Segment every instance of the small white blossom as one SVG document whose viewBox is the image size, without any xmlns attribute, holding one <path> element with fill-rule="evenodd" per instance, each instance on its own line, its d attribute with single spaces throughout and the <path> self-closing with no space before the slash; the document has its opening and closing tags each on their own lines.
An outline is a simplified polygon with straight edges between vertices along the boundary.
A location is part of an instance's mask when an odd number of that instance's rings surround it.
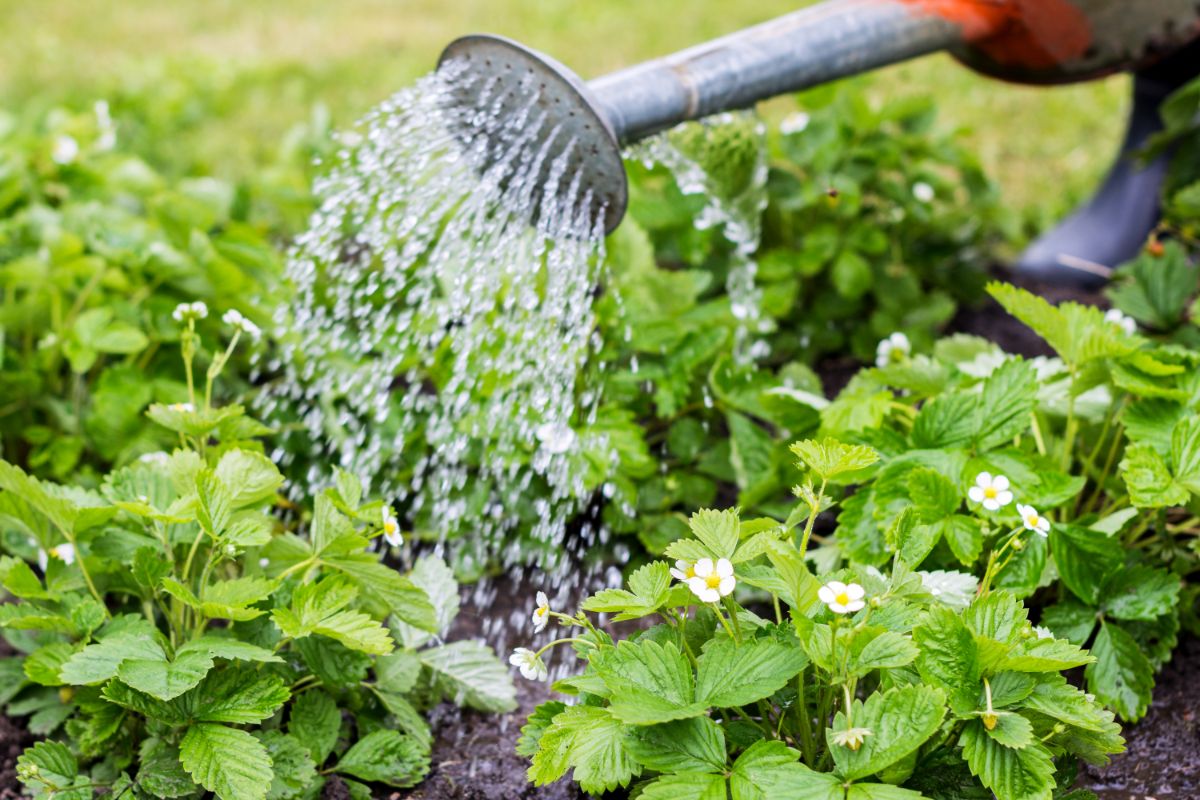
<svg viewBox="0 0 1200 800">
<path fill-rule="evenodd" d="M 675 566 L 669 570 L 671 575 L 677 580 L 685 583 L 695 576 L 694 564 L 681 559 L 675 562 Z"/>
<path fill-rule="evenodd" d="M 49 557 L 52 556 L 62 561 L 68 566 L 74 563 L 76 559 L 76 551 L 74 546 L 68 543 L 64 543 L 50 549 L 48 553 L 44 550 L 39 549 L 37 554 L 38 564 L 44 574 L 49 564 Z"/>
<path fill-rule="evenodd" d="M 976 484 L 969 489 L 968 496 L 971 501 L 981 504 L 987 511 L 995 511 L 1013 502 L 1013 494 L 1010 490 L 1010 483 L 1008 478 L 1002 475 L 993 476 L 987 472 L 982 472 L 977 475 Z"/>
<path fill-rule="evenodd" d="M 802 132 L 806 130 L 811 120 L 810 114 L 803 112 L 795 112 L 784 118 L 780 125 L 780 131 L 786 135 L 791 135 Z"/>
<path fill-rule="evenodd" d="M 208 313 L 207 305 L 202 300 L 189 303 L 181 303 L 176 306 L 172 313 L 172 318 L 178 322 L 183 322 L 189 319 L 203 319 L 207 317 Z"/>
<path fill-rule="evenodd" d="M 80 150 L 78 143 L 71 135 L 58 135 L 53 142 L 51 156 L 54 161 L 60 165 L 67 165 L 73 163 L 78 157 Z"/>
<path fill-rule="evenodd" d="M 509 663 L 519 669 L 521 676 L 528 680 L 543 681 L 548 678 L 548 670 L 542 659 L 533 651 L 526 648 L 515 648 L 509 659 Z"/>
<path fill-rule="evenodd" d="M 905 362 L 911 354 L 911 342 L 904 333 L 896 332 L 878 343 L 876 354 L 876 366 L 882 368 L 893 364 Z"/>
<path fill-rule="evenodd" d="M 693 576 L 686 581 L 690 589 L 703 603 L 714 603 L 733 592 L 736 584 L 732 563 L 728 559 L 722 558 L 715 562 L 711 559 L 707 558 L 697 561 L 693 568 Z"/>
<path fill-rule="evenodd" d="M 269 558 L 265 557 L 260 558 L 258 563 L 261 569 L 265 569 L 269 566 L 270 562 Z"/>
<path fill-rule="evenodd" d="M 837 581 L 830 581 L 819 589 L 818 594 L 819 599 L 828 606 L 830 610 L 837 614 L 855 613 L 865 607 L 865 590 L 862 586 L 855 583 L 847 584 Z"/>
<path fill-rule="evenodd" d="M 1025 529 L 1032 531 L 1044 537 L 1048 536 L 1050 528 L 1050 522 L 1046 518 L 1042 517 L 1034 507 L 1027 505 L 1018 504 L 1017 510 Z"/>
<path fill-rule="evenodd" d="M 403 542 L 403 538 L 396 518 L 389 506 L 384 506 L 381 513 L 382 519 L 383 537 L 389 546 L 396 547 L 400 546 Z"/>
<path fill-rule="evenodd" d="M 543 591 L 538 591 L 536 595 L 536 607 L 532 615 L 532 622 L 535 635 L 542 632 L 548 624 L 550 616 L 550 608 L 547 596 Z"/>
<path fill-rule="evenodd" d="M 251 339 L 257 341 L 261 335 L 261 331 L 259 327 L 235 309 L 230 309 L 223 315 L 222 320 L 228 325 L 236 330 L 244 333 Z"/>
<path fill-rule="evenodd" d="M 1117 309 L 1110 309 L 1105 313 L 1104 318 L 1106 322 L 1116 325 L 1129 335 L 1137 334 L 1138 328 L 1137 322 Z"/>
<path fill-rule="evenodd" d="M 918 182 L 912 186 L 912 193 L 915 199 L 923 203 L 931 203 L 935 197 L 935 191 L 930 184 L 923 182 Z"/>
<path fill-rule="evenodd" d="M 114 148 L 117 141 L 115 125 L 111 116 L 109 105 L 106 100 L 101 99 L 95 102 L 93 107 L 100 133 L 94 147 L 99 151 L 108 151 Z"/>
<path fill-rule="evenodd" d="M 224 546 L 224 552 L 227 557 L 234 557 L 237 553 L 237 547 L 231 543 Z"/>
<path fill-rule="evenodd" d="M 195 410 L 194 404 L 188 402 L 173 403 L 169 406 L 170 410 L 180 413 L 193 413 Z"/>
<path fill-rule="evenodd" d="M 138 461 L 142 463 L 158 465 L 163 465 L 167 464 L 170 458 L 168 454 L 163 451 L 156 451 L 143 454 L 139 457 Z"/>
<path fill-rule="evenodd" d="M 831 741 L 836 745 L 843 746 L 848 748 L 853 751 L 859 751 L 867 736 L 874 735 L 870 729 L 858 727 L 854 727 L 845 730 L 833 732 L 830 737 Z"/>
</svg>

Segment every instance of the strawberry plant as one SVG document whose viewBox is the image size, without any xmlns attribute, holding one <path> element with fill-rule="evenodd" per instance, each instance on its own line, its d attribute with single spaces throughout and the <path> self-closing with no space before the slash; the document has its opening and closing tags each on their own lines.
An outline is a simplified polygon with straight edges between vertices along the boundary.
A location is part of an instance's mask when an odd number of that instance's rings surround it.
<svg viewBox="0 0 1200 800">
<path fill-rule="evenodd" d="M 29 730 L 46 738 L 20 756 L 17 775 L 34 797 L 91 797 L 97 792 L 159 798 L 194 796 L 206 791 L 223 800 L 257 800 L 313 796 L 331 774 L 342 775 L 355 793 L 368 791 L 359 781 L 402 787 L 417 784 L 428 771 L 431 733 L 420 712 L 445 698 L 493 712 L 513 707 L 513 687 L 489 648 L 473 642 L 439 643 L 458 610 L 458 588 L 447 566 L 435 557 L 422 558 L 405 574 L 382 562 L 376 543 L 401 544 L 390 508 L 365 498 L 360 478 L 338 471 L 298 528 L 271 514 L 283 477 L 256 440 L 269 431 L 237 406 L 217 406 L 212 402 L 214 382 L 252 324 L 235 313 L 225 315 L 234 335 L 202 375 L 193 373 L 203 303 L 178 307 L 188 401 L 150 406 L 146 414 L 178 443 L 172 453 L 153 453 L 108 474 L 97 490 L 42 481 L 0 461 L 0 531 L 7 554 L 0 561 L 0 584 L 18 600 L 0 607 L 0 628 L 19 655 L 0 661 L 0 693 L 10 716 L 29 716 Z"/>
<path fill-rule="evenodd" d="M 651 562 L 630 574 L 627 589 L 608 589 L 589 597 L 574 616 L 547 608 L 534 621 L 551 618 L 570 631 L 537 651 L 521 648 L 511 658 L 527 678 L 545 678 L 544 651 L 569 644 L 581 660 L 581 673 L 555 682 L 554 690 L 576 698 L 574 706 L 551 700 L 537 709 L 523 729 L 518 751 L 532 759 L 528 777 L 537 785 L 557 780 L 570 770 L 582 789 L 594 794 L 629 785 L 645 800 L 786 797 L 877 800 L 980 796 L 985 788 L 1002 800 L 1050 797 L 1057 787 L 1069 789 L 1075 757 L 1101 763 L 1124 747 L 1112 714 L 1065 680 L 1060 671 L 1096 662 L 1085 650 L 1031 623 L 1017 594 L 993 585 L 996 567 L 982 581 L 961 572 L 913 570 L 929 547 L 931 523 L 910 505 L 887 526 L 886 573 L 869 564 L 833 565 L 817 576 L 806 559 L 819 513 L 845 506 L 841 489 L 879 470 L 885 456 L 868 446 L 804 440 L 792 447 L 807 475 L 797 492 L 802 501 L 788 520 L 741 520 L 736 511 L 700 511 L 689 520 L 689 535 L 667 546 L 668 561 Z M 1044 537 L 1043 525 L 1005 515 L 999 519 L 981 507 L 961 515 L 962 524 L 996 528 L 1011 550 L 1022 551 Z M 656 618 L 660 621 L 620 640 L 596 626 L 586 612 L 612 614 L 615 621 Z M 927 470 L 919 482 L 933 494 L 943 491 L 938 474 Z"/>
</svg>

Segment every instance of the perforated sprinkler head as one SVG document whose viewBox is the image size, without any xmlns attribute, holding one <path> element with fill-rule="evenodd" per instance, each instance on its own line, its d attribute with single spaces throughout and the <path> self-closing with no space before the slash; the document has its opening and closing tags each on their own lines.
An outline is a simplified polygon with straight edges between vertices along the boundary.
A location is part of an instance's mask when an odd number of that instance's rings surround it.
<svg viewBox="0 0 1200 800">
<path fill-rule="evenodd" d="M 593 94 L 579 77 L 554 59 L 508 39 L 491 35 L 471 35 L 455 40 L 442 53 L 438 67 L 450 73 L 449 94 L 455 106 L 452 117 L 460 139 L 476 148 L 474 155 L 482 161 L 476 166 L 485 169 L 501 159 L 532 158 L 538 160 L 532 171 L 535 195 L 530 213 L 535 217 L 543 211 L 545 186 L 554 181 L 558 200 L 563 196 L 562 188 L 576 183 L 576 204 L 588 204 L 589 219 L 601 219 L 605 233 L 613 231 L 623 218 L 628 200 L 627 180 L 617 136 Z M 510 129 L 520 137 L 494 135 L 495 124 L 507 120 L 520 122 Z"/>
</svg>

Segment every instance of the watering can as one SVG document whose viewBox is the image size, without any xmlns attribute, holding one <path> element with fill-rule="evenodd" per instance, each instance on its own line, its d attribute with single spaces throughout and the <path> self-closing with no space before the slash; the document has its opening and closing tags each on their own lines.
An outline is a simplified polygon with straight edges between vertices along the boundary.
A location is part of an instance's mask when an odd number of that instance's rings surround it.
<svg viewBox="0 0 1200 800">
<path fill-rule="evenodd" d="M 439 64 L 456 63 L 455 102 L 470 110 L 502 102 L 500 113 L 533 105 L 542 110 L 530 139 L 544 142 L 551 156 L 571 141 L 568 170 L 577 174 L 607 233 L 619 225 L 627 206 L 627 183 L 620 148 L 687 120 L 751 106 L 758 101 L 939 51 L 947 51 L 973 69 L 990 76 L 1034 85 L 1084 81 L 1122 70 L 1143 68 L 1177 51 L 1200 36 L 1200 5 L 1194 0 L 828 0 L 725 37 L 586 82 L 556 60 L 508 39 L 487 35 L 465 36 L 448 45 Z M 1200 62 L 1200 53 L 1193 53 L 1190 60 Z"/>
</svg>

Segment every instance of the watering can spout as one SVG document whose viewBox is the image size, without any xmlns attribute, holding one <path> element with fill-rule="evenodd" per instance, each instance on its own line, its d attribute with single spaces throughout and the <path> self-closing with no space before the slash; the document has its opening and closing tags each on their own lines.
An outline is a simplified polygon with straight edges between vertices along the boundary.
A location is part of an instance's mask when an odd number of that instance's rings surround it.
<svg viewBox="0 0 1200 800">
<path fill-rule="evenodd" d="M 451 101 L 458 107 L 494 115 L 536 109 L 538 114 L 521 116 L 533 129 L 529 140 L 542 144 L 547 165 L 558 155 L 558 169 L 578 176 L 582 193 L 608 233 L 618 225 L 626 209 L 627 189 L 620 148 L 677 124 L 723 111 L 747 108 L 764 99 L 799 90 L 941 50 L 949 50 L 973 68 L 1002 78 L 1037 83 L 1077 81 L 1142 63 L 1186 43 L 1200 33 L 1200 7 L 1191 0 L 1139 0 L 1137 11 L 1128 0 L 829 0 L 687 50 L 586 82 L 551 58 L 503 37 L 475 35 L 456 40 L 443 53 L 439 67 L 453 66 Z M 546 166 L 536 180 L 547 179 L 555 171 Z"/>
</svg>

